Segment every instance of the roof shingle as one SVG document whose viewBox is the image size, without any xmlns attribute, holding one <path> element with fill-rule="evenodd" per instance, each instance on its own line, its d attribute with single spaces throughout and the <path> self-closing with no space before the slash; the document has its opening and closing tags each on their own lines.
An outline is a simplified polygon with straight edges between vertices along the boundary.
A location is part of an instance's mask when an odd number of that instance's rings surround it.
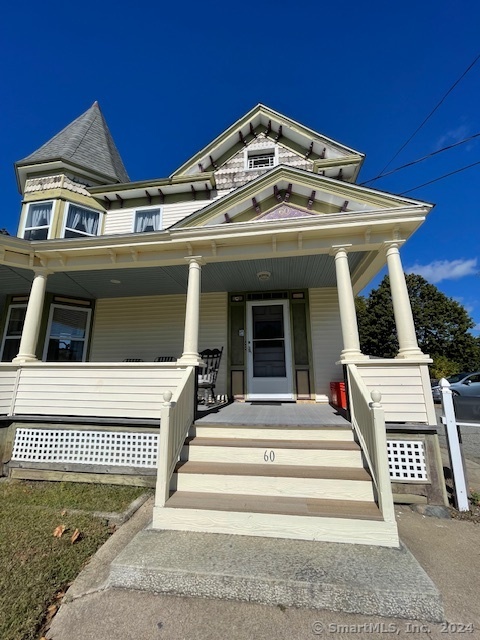
<svg viewBox="0 0 480 640">
<path fill-rule="evenodd" d="M 103 115 L 96 101 L 89 109 L 42 146 L 37 150 L 16 164 L 20 166 L 58 160 L 70 161 L 76 165 L 105 176 L 111 182 L 125 183 L 130 181 L 122 160 L 114 142 Z"/>
</svg>

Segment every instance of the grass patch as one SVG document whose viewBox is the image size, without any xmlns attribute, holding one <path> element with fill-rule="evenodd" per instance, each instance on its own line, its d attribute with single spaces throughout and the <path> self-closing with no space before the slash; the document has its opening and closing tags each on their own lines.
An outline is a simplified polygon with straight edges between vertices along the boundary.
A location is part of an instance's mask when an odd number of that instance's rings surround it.
<svg viewBox="0 0 480 640">
<path fill-rule="evenodd" d="M 0 483 L 0 501 L 4 504 L 21 504 L 25 506 L 43 506 L 62 509 L 76 509 L 88 511 L 117 512 L 122 512 L 128 507 L 130 503 L 145 492 L 145 488 L 140 487 L 85 483 L 34 481 L 10 481 Z"/>
<path fill-rule="evenodd" d="M 108 538 L 111 532 L 106 522 L 90 514 L 71 514 L 65 509 L 78 509 L 90 511 L 121 511 L 145 490 L 141 488 L 106 485 L 93 485 L 70 483 L 8 481 L 0 483 L 0 612 L 0 639 L 5 640 L 36 640 L 48 607 L 55 600 L 56 594 L 66 589 L 82 568 L 88 559 Z M 60 525 L 65 525 L 65 531 L 61 537 L 54 537 L 53 532 Z M 71 537 L 77 528 L 80 532 L 78 540 L 72 544 Z"/>
</svg>

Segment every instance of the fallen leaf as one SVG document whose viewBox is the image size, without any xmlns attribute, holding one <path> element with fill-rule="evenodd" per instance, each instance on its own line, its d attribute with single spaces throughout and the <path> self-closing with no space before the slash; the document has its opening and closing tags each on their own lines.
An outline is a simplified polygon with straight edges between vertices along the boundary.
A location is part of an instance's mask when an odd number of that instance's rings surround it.
<svg viewBox="0 0 480 640">
<path fill-rule="evenodd" d="M 71 537 L 71 543 L 74 544 L 78 539 L 80 535 L 80 532 L 78 528 L 77 527 Z"/>
<path fill-rule="evenodd" d="M 65 516 L 67 512 L 65 509 L 63 511 L 62 509 L 61 516 Z"/>
<path fill-rule="evenodd" d="M 53 536 L 58 538 L 62 537 L 63 534 L 66 529 L 65 524 L 64 526 L 63 524 L 56 527 L 53 533 Z"/>
<path fill-rule="evenodd" d="M 61 591 L 57 593 L 55 597 L 57 600 L 61 599 L 65 596 L 65 592 L 63 591 Z"/>
</svg>

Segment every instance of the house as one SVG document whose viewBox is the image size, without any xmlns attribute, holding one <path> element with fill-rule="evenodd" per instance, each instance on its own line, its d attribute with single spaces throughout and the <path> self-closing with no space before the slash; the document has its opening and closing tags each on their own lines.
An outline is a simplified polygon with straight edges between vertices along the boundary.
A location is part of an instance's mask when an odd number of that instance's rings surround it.
<svg viewBox="0 0 480 640">
<path fill-rule="evenodd" d="M 259 104 L 168 177 L 131 183 L 97 102 L 89 110 L 32 154 L 15 164 L 23 202 L 17 237 L 0 236 L 0 306 L 3 310 L 0 376 L 0 413 L 3 417 L 3 457 L 12 476 L 64 478 L 66 472 L 99 480 L 102 470 L 114 482 L 123 474 L 158 484 L 154 526 L 398 545 L 391 492 L 424 500 L 445 501 L 426 355 L 418 348 L 400 255 L 401 246 L 424 221 L 432 205 L 355 184 L 365 155 Z M 353 297 L 387 264 L 400 348 L 396 359 L 372 359 L 361 352 Z M 235 410 L 251 411 L 243 425 L 194 422 L 195 386 L 201 349 L 224 347 L 215 393 L 236 401 Z M 331 423 L 331 382 L 346 381 L 351 422 Z M 271 425 L 251 423 L 262 403 L 292 403 L 268 408 L 277 416 Z M 157 473 L 158 418 L 161 422 Z"/>
</svg>

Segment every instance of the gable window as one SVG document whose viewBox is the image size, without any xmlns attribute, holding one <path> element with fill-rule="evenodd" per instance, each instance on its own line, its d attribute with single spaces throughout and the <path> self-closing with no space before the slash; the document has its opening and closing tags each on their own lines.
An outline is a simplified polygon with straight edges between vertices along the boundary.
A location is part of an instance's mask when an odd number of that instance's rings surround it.
<svg viewBox="0 0 480 640">
<path fill-rule="evenodd" d="M 65 223 L 65 227 L 63 237 L 68 238 L 90 236 L 94 236 L 98 235 L 100 216 L 100 212 L 69 203 Z"/>
<path fill-rule="evenodd" d="M 44 240 L 48 238 L 52 216 L 53 202 L 48 202 L 29 203 L 28 208 L 23 237 L 28 240 Z"/>
<path fill-rule="evenodd" d="M 73 361 L 80 362 L 85 361 L 91 310 L 64 305 L 53 304 L 51 306 L 44 355 L 44 360 L 51 362 Z"/>
<path fill-rule="evenodd" d="M 1 362 L 11 362 L 19 352 L 21 337 L 25 319 L 27 304 L 12 304 L 9 308 L 7 318 L 2 344 L 1 355 Z"/>
<path fill-rule="evenodd" d="M 161 208 L 152 208 L 150 209 L 143 209 L 135 211 L 134 226 L 134 232 L 144 232 L 159 231 L 161 228 Z"/>
<path fill-rule="evenodd" d="M 260 169 L 269 168 L 275 166 L 275 155 L 274 151 L 269 152 L 261 151 L 253 151 L 248 153 L 247 162 L 247 169 Z"/>
</svg>

